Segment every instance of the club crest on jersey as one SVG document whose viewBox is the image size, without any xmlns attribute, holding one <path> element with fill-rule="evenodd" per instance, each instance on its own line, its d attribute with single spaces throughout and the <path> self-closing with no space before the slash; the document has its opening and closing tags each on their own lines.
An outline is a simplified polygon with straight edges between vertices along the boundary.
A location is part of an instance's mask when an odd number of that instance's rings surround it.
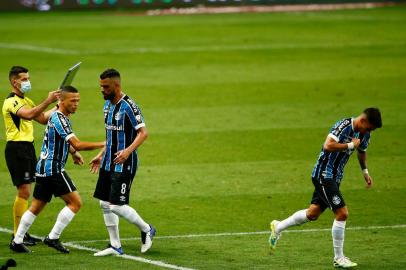
<svg viewBox="0 0 406 270">
<path fill-rule="evenodd" d="M 342 200 L 338 197 L 340 196 L 334 195 L 332 199 L 333 204 L 335 205 L 339 205 L 341 201 Z"/>
<path fill-rule="evenodd" d="M 135 117 L 137 121 L 137 122 L 141 122 L 141 116 L 140 115 L 136 115 Z"/>
<path fill-rule="evenodd" d="M 48 153 L 45 149 L 45 152 L 41 152 L 40 155 L 40 159 L 46 159 L 48 157 Z"/>
<path fill-rule="evenodd" d="M 118 121 L 121 119 L 121 114 L 118 112 L 117 112 L 114 117 L 115 120 Z"/>
</svg>

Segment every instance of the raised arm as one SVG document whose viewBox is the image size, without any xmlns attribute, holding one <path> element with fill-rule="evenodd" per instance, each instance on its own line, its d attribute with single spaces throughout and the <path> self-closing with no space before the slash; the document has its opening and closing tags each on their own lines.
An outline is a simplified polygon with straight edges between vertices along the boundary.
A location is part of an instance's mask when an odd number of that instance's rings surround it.
<svg viewBox="0 0 406 270">
<path fill-rule="evenodd" d="M 45 124 L 43 125 L 47 124 L 48 121 L 50 116 L 52 113 L 53 112 L 57 110 L 57 108 L 56 106 L 51 109 L 45 112 L 40 113 L 34 120 L 38 122 L 38 123 Z"/>
<path fill-rule="evenodd" d="M 32 108 L 28 108 L 24 106 L 19 109 L 16 114 L 21 118 L 28 120 L 31 120 L 36 118 L 41 115 L 40 114 L 44 112 L 47 107 L 54 102 L 57 101 L 60 94 L 60 90 L 55 90 L 57 91 L 53 91 L 49 92 L 48 97 L 44 100 L 38 105 Z"/>
</svg>

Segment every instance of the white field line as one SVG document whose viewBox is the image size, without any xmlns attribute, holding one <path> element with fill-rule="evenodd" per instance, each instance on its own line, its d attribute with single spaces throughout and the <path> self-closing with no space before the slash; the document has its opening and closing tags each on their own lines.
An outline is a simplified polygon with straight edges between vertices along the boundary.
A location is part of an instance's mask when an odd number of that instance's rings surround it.
<svg viewBox="0 0 406 270">
<path fill-rule="evenodd" d="M 131 53 L 135 54 L 156 53 L 179 53 L 210 52 L 233 51 L 243 51 L 266 50 L 291 49 L 330 49 L 352 47 L 388 46 L 406 46 L 406 43 L 402 42 L 385 42 L 381 43 L 367 42 L 362 42 L 341 44 L 337 43 L 315 44 L 277 44 L 237 45 L 195 46 L 188 46 L 180 47 L 176 46 L 170 47 L 143 47 L 125 48 L 97 50 L 98 49 L 90 50 L 78 50 L 54 48 L 50 47 L 45 47 L 27 44 L 0 43 L 0 48 L 21 50 L 26 51 L 31 51 L 54 54 L 67 55 L 88 55 L 111 54 L 116 54 Z"/>
<path fill-rule="evenodd" d="M 55 54 L 68 55 L 75 55 L 80 54 L 80 52 L 76 50 L 64 49 L 48 47 L 38 46 L 27 44 L 22 44 L 4 43 L 0 42 L 0 48 L 9 49 L 14 49 L 26 51 L 31 51 L 47 53 Z"/>
<path fill-rule="evenodd" d="M 147 259 L 140 257 L 131 255 L 123 254 L 125 255 L 114 256 L 116 257 L 136 261 L 161 267 L 170 269 L 183 270 L 196 270 L 194 269 L 166 263 L 161 261 Z M 65 246 L 70 247 L 75 249 L 89 251 L 95 253 L 95 252 L 99 252 L 100 250 L 93 248 L 88 247 L 71 242 L 67 242 L 69 243 L 63 243 Z M 10 234 L 14 233 L 13 232 L 12 230 L 6 228 L 0 227 L 0 232 Z M 38 237 L 42 239 L 44 239 L 44 237 L 40 237 L 32 234 L 34 237 Z"/>
<path fill-rule="evenodd" d="M 171 236 L 157 236 L 153 239 L 169 239 L 190 238 L 213 237 L 236 236 L 254 235 L 258 235 L 269 234 L 271 231 L 258 231 L 256 232 L 246 232 L 224 233 L 202 234 L 175 235 Z M 388 229 L 401 229 L 406 228 L 406 224 L 401 224 L 397 225 L 377 226 L 355 227 L 347 227 L 346 230 L 355 230 L 353 231 L 362 230 Z M 316 232 L 331 231 L 331 228 L 321 228 L 317 229 L 311 229 L 291 230 L 287 230 L 282 233 L 309 233 Z M 107 242 L 110 241 L 107 239 L 99 240 L 89 240 L 77 241 L 69 242 L 69 244 L 84 243 Z M 139 240 L 141 238 L 133 237 L 131 238 L 121 238 L 122 242 L 123 241 Z"/>
</svg>

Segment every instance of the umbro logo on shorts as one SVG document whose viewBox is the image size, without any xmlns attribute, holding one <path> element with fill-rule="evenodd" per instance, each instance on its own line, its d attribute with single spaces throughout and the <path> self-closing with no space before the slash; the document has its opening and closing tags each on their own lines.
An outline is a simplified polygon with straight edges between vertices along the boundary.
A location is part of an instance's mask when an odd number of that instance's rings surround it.
<svg viewBox="0 0 406 270">
<path fill-rule="evenodd" d="M 341 200 L 339 197 L 340 196 L 334 195 L 332 199 L 333 204 L 336 205 L 340 204 Z"/>
</svg>

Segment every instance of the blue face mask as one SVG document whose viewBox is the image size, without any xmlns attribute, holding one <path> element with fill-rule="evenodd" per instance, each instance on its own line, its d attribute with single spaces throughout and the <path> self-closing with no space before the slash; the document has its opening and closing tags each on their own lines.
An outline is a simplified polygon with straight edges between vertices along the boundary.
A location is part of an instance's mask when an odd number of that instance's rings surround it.
<svg viewBox="0 0 406 270">
<path fill-rule="evenodd" d="M 22 81 L 21 83 L 21 87 L 20 91 L 23 93 L 26 93 L 30 91 L 31 89 L 31 84 L 29 80 L 27 81 Z"/>
</svg>

